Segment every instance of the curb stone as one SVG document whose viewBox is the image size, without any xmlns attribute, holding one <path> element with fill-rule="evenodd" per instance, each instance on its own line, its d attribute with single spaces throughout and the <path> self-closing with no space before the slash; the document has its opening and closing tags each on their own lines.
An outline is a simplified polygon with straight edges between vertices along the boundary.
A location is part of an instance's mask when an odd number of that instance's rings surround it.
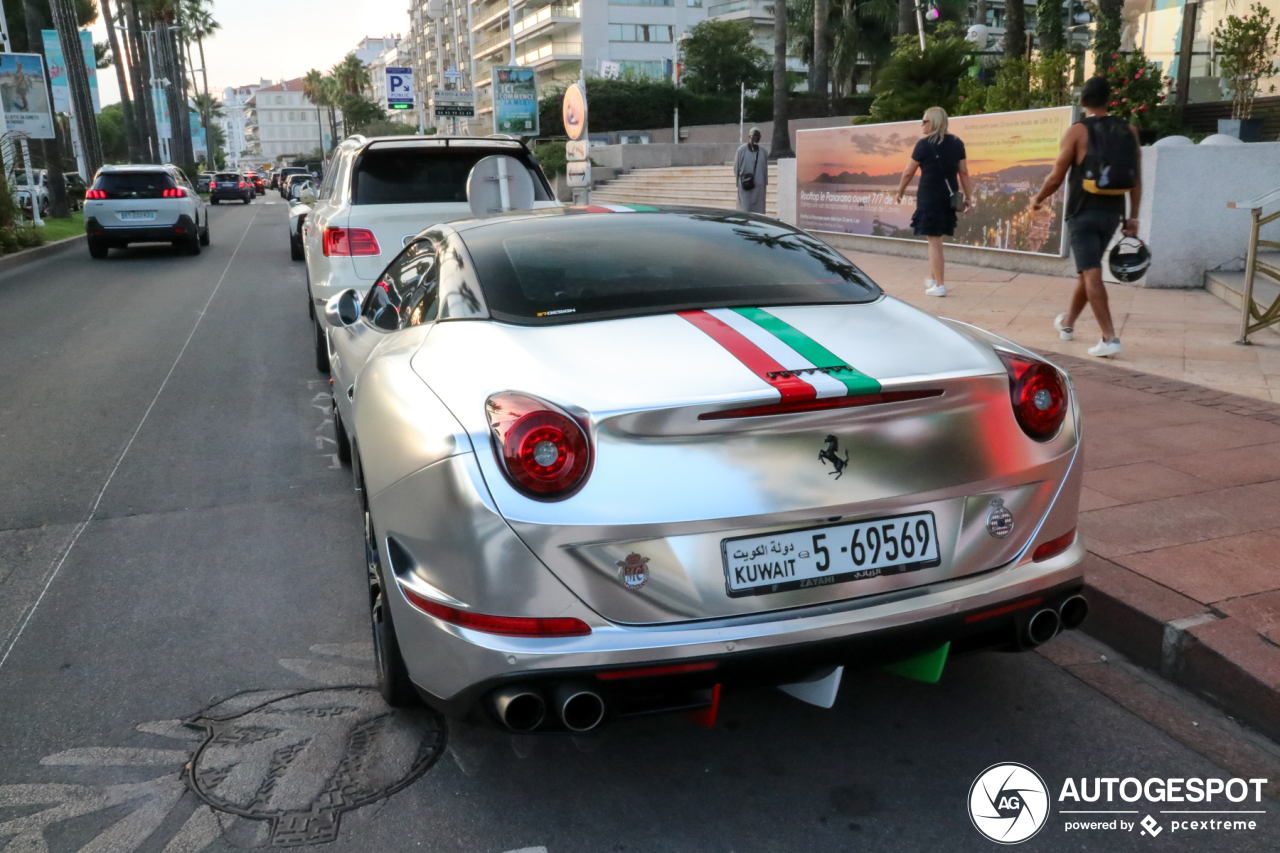
<svg viewBox="0 0 1280 853">
<path fill-rule="evenodd" d="M 1144 667 L 1185 688 L 1273 740 L 1280 743 L 1280 648 L 1243 620 L 1227 615 L 1091 552 L 1085 558 L 1085 594 L 1092 609 L 1081 629 Z M 1280 404 L 1063 354 L 1039 351 L 1042 356 L 1068 371 L 1071 375 L 1266 422 L 1280 422 Z"/>
<path fill-rule="evenodd" d="M 2 274 L 73 248 L 78 244 L 83 245 L 85 238 L 82 234 L 69 237 L 40 246 L 22 250 L 8 255 L 0 256 L 0 274 Z"/>
</svg>

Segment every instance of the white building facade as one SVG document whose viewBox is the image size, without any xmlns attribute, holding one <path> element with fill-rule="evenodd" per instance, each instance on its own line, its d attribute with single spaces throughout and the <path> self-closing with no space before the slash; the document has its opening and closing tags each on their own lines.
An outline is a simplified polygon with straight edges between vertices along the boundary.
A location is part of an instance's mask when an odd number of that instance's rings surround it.
<svg viewBox="0 0 1280 853">
<path fill-rule="evenodd" d="M 242 159 L 246 168 L 249 162 L 246 158 L 251 150 L 247 140 L 247 106 L 250 99 L 260 88 L 271 85 L 271 81 L 263 79 L 257 84 L 245 86 L 224 88 L 222 105 L 224 116 L 218 120 L 225 135 L 226 165 L 229 170 L 240 170 Z"/>
<path fill-rule="evenodd" d="M 327 153 L 333 143 L 333 131 L 329 125 L 328 110 L 318 108 L 303 96 L 303 78 L 295 78 L 280 83 L 261 87 L 250 97 L 246 105 L 246 139 L 252 154 L 262 161 L 280 161 L 291 156 L 310 156 L 322 150 Z M 341 133 L 341 115 L 338 119 L 338 132 Z"/>
<path fill-rule="evenodd" d="M 707 17 L 701 0 L 579 0 L 575 2 L 536 0 L 487 0 L 445 0 L 436 19 L 428 15 L 429 0 L 410 0 L 411 34 L 400 42 L 400 54 L 415 71 L 422 93 L 438 88 L 475 90 L 477 119 L 467 124 L 470 132 L 478 134 L 492 132 L 491 68 L 496 65 L 524 65 L 536 69 L 540 88 L 564 86 L 578 78 L 582 68 L 592 75 L 615 69 L 621 73 L 663 78 L 669 75 L 679 37 Z M 448 73 L 453 69 L 460 73 L 460 78 Z"/>
</svg>

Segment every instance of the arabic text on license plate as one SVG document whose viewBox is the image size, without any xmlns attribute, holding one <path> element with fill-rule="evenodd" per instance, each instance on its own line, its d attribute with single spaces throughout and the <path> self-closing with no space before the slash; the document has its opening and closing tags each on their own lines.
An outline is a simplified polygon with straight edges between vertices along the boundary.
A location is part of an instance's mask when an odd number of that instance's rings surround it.
<svg viewBox="0 0 1280 853">
<path fill-rule="evenodd" d="M 156 211 L 121 211 L 119 215 L 121 220 L 127 221 L 142 220 L 154 220 L 156 217 Z"/>
<path fill-rule="evenodd" d="M 940 564 L 934 513 L 922 512 L 899 516 L 788 531 L 767 535 L 722 540 L 722 552 L 728 596 L 736 598 L 832 584 L 916 571 Z"/>
</svg>

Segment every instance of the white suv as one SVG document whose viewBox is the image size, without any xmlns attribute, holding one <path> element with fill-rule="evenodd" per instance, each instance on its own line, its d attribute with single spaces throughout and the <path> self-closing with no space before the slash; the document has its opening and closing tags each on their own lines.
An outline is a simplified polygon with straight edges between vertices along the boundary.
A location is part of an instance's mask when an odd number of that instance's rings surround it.
<svg viewBox="0 0 1280 853">
<path fill-rule="evenodd" d="M 309 309 L 314 328 L 315 356 L 318 370 L 329 371 L 327 333 L 322 318 L 326 301 L 349 287 L 363 295 L 410 238 L 433 224 L 472 216 L 466 193 L 466 181 L 475 162 L 493 154 L 506 154 L 524 162 L 535 184 L 535 208 L 559 206 L 537 163 L 522 142 L 504 137 L 351 137 L 342 141 L 333 155 L 313 208 L 303 225 Z"/>
<path fill-rule="evenodd" d="M 98 259 L 106 258 L 111 247 L 122 248 L 132 243 L 167 242 L 186 249 L 189 254 L 196 255 L 210 242 L 208 208 L 184 173 L 174 166 L 148 165 L 105 166 L 100 169 L 91 188 L 87 190 L 84 215 L 90 255 Z"/>
</svg>

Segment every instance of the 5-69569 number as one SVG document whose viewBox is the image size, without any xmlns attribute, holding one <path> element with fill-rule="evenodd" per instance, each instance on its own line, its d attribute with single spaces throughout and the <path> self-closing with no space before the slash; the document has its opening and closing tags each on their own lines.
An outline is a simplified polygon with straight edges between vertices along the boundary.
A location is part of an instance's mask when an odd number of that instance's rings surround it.
<svg viewBox="0 0 1280 853">
<path fill-rule="evenodd" d="M 931 511 L 900 516 L 721 541 L 727 592 L 730 597 L 764 594 L 871 578 L 914 571 L 935 566 L 940 563 L 935 522 Z"/>
</svg>

